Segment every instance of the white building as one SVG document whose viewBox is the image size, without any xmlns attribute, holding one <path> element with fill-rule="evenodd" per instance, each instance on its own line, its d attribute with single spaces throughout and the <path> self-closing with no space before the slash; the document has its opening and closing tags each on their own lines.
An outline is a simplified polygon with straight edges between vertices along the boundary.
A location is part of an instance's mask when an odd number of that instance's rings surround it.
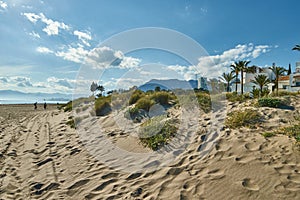
<svg viewBox="0 0 300 200">
<path fill-rule="evenodd" d="M 300 91 L 300 62 L 296 62 L 296 69 L 294 73 L 290 74 L 290 79 L 289 83 L 290 87 L 289 86 L 289 91 L 294 91 L 292 92 Z"/>
</svg>

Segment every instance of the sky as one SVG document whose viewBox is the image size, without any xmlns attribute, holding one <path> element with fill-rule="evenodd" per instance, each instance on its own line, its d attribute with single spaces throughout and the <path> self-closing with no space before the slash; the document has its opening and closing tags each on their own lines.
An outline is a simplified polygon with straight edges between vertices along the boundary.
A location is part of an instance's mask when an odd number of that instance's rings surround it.
<svg viewBox="0 0 300 200">
<path fill-rule="evenodd" d="M 153 78 L 163 79 L 174 78 L 190 80 L 195 78 L 195 74 L 211 77 L 218 77 L 221 73 L 230 71 L 230 66 L 234 61 L 243 60 L 251 61 L 250 65 L 265 67 L 271 66 L 274 61 L 278 66 L 287 67 L 290 62 L 294 71 L 296 62 L 300 60 L 300 52 L 290 50 L 297 44 L 300 44 L 299 8 L 300 4 L 299 0 L 254 0 L 250 1 L 232 0 L 128 0 L 91 0 L 87 1 L 79 0 L 25 0 L 0 0 L 0 90 L 14 90 L 26 92 L 58 92 L 71 94 L 75 91 L 88 90 L 92 81 L 96 81 L 108 90 L 119 88 L 127 88 L 135 85 L 139 85 Z"/>
</svg>

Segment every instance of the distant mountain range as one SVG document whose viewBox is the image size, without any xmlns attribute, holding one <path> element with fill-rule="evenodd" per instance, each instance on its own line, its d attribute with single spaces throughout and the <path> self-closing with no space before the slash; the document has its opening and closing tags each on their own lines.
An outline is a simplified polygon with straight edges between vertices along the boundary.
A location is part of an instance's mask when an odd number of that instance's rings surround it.
<svg viewBox="0 0 300 200">
<path fill-rule="evenodd" d="M 72 99 L 72 95 L 71 94 L 53 93 L 39 93 L 41 92 L 35 93 L 27 93 L 18 91 L 10 90 L 0 90 L 0 100 L 5 100 L 16 99 L 23 100 L 21 99 L 30 100 L 45 100 L 43 99 L 50 101 L 67 101 Z"/>
<path fill-rule="evenodd" d="M 160 87 L 160 89 L 170 90 L 179 89 L 193 89 L 198 87 L 198 81 L 196 80 L 190 80 L 188 81 L 175 79 L 171 79 L 163 80 L 153 79 L 140 86 L 138 88 L 143 91 L 153 90 L 157 87 Z"/>
</svg>

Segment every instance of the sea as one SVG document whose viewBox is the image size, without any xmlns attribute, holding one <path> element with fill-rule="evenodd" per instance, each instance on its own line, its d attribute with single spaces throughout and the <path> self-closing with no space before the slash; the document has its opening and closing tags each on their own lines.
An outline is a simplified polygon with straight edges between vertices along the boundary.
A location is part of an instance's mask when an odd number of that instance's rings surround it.
<svg viewBox="0 0 300 200">
<path fill-rule="evenodd" d="M 64 104 L 68 102 L 69 101 L 61 101 L 45 100 L 32 100 L 28 99 L 30 100 L 22 99 L 23 100 L 15 99 L 11 99 L 1 100 L 0 98 L 0 105 L 15 104 L 34 104 L 36 102 L 39 104 L 47 102 L 45 103 L 50 104 Z"/>
</svg>

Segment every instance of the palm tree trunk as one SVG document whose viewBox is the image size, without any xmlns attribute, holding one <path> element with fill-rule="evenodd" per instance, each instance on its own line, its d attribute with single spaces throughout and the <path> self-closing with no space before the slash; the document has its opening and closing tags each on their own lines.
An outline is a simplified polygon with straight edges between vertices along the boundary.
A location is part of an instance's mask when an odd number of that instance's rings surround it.
<svg viewBox="0 0 300 200">
<path fill-rule="evenodd" d="M 276 78 L 276 94 L 278 97 L 278 92 L 279 88 L 278 84 L 279 80 L 278 81 L 279 77 L 278 75 Z"/>
<path fill-rule="evenodd" d="M 230 82 L 227 82 L 227 92 L 229 92 L 229 88 Z"/>
<path fill-rule="evenodd" d="M 235 90 L 237 94 L 237 83 L 238 73 L 236 73 L 236 79 L 235 77 L 236 81 L 235 79 L 236 85 L 236 89 Z"/>
<path fill-rule="evenodd" d="M 243 96 L 243 70 L 241 70 L 241 93 Z"/>
</svg>

